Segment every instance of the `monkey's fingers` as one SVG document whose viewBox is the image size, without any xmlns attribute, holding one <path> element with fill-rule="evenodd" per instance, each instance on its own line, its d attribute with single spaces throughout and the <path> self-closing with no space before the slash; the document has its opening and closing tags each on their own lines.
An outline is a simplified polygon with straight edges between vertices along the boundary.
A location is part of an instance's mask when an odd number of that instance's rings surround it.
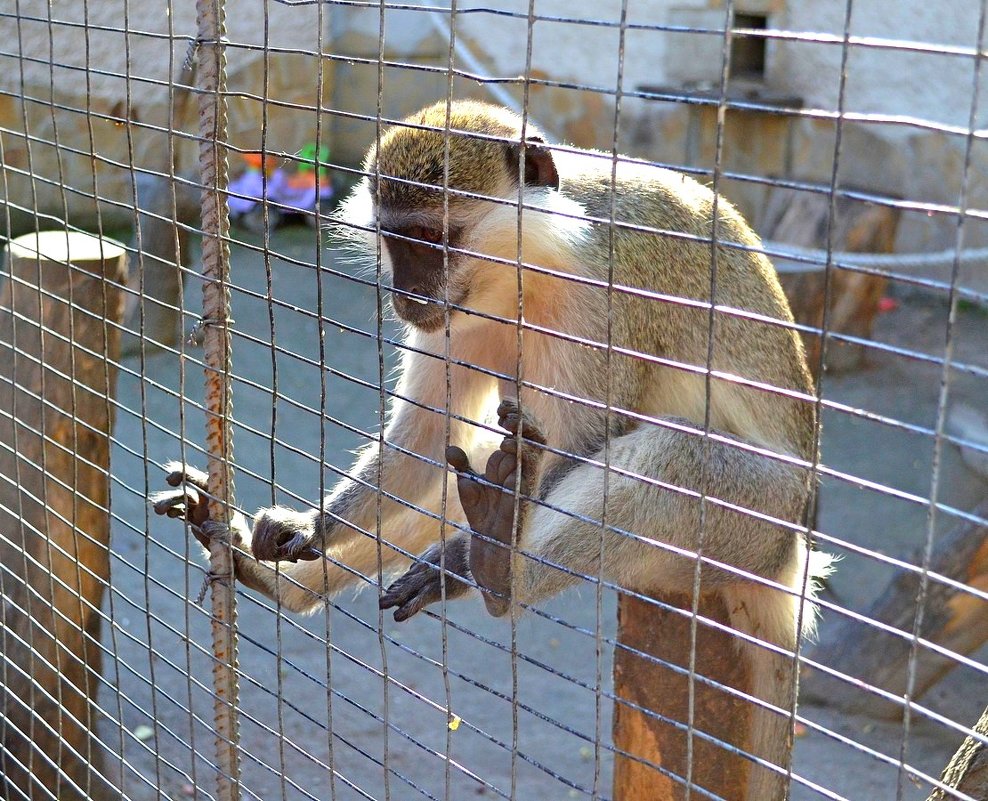
<svg viewBox="0 0 988 801">
<path fill-rule="evenodd" d="M 185 488 L 180 491 L 157 493 L 151 496 L 152 505 L 156 514 L 173 518 L 185 518 L 191 508 L 197 506 L 200 501 L 200 496 L 195 489 Z"/>
<path fill-rule="evenodd" d="M 314 561 L 325 557 L 325 553 L 314 546 L 309 545 L 300 552 L 297 558 L 304 561 Z"/>
<path fill-rule="evenodd" d="M 177 487 L 183 484 L 189 484 L 204 492 L 206 491 L 208 482 L 208 474 L 205 472 L 196 468 L 177 461 L 173 461 L 168 463 L 164 466 L 167 473 L 165 480 L 171 487 Z"/>
<path fill-rule="evenodd" d="M 445 456 L 448 463 L 457 472 L 462 474 L 477 475 L 473 469 L 465 452 L 460 448 L 456 446 L 449 446 L 446 450 Z"/>
<path fill-rule="evenodd" d="M 396 607 L 393 617 L 396 622 L 402 622 L 416 614 L 426 606 L 440 600 L 442 595 L 439 571 L 438 567 L 432 564 L 419 562 L 386 589 L 379 600 L 379 606 L 382 610 Z"/>
<path fill-rule="evenodd" d="M 311 539 L 306 531 L 297 531 L 293 533 L 283 532 L 275 536 L 259 536 L 255 529 L 255 537 L 252 543 L 252 553 L 256 560 L 263 561 L 281 561 L 296 562 L 300 559 L 311 561 L 321 556 L 311 544 Z"/>
<path fill-rule="evenodd" d="M 149 499 L 156 514 L 175 519 L 182 519 L 188 522 L 192 533 L 203 546 L 209 548 L 210 540 L 208 535 L 204 533 L 201 527 L 203 523 L 208 521 L 208 508 L 203 504 L 197 490 L 186 485 L 181 491 L 169 491 L 153 494 Z"/>
</svg>

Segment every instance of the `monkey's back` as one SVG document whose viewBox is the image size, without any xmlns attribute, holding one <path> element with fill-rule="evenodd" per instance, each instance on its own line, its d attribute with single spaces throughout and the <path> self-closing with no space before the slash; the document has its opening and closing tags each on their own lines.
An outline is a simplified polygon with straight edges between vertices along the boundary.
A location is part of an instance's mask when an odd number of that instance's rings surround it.
<svg viewBox="0 0 988 801">
<path fill-rule="evenodd" d="M 707 399 L 705 367 L 709 361 L 717 377 L 711 383 L 710 401 L 713 425 L 810 459 L 814 443 L 813 404 L 784 393 L 812 396 L 813 388 L 799 335 L 789 326 L 793 318 L 771 262 L 761 252 L 761 242 L 737 210 L 726 200 L 686 175 L 662 168 L 620 162 L 612 177 L 612 160 L 604 153 L 559 154 L 561 192 L 582 205 L 589 219 L 583 268 L 595 278 L 614 281 L 611 341 L 619 349 L 641 354 L 636 365 L 630 365 L 622 372 L 639 374 L 630 387 L 642 412 L 673 413 L 702 423 Z M 716 248 L 711 248 L 716 204 Z M 710 320 L 710 297 L 718 309 Z"/>
</svg>

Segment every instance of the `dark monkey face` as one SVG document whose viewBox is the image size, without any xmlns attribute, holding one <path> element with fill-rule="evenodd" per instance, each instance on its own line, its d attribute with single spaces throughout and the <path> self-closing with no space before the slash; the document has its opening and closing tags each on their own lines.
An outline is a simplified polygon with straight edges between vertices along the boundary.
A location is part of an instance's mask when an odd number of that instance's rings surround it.
<svg viewBox="0 0 988 801">
<path fill-rule="evenodd" d="M 444 326 L 447 306 L 453 315 L 457 306 L 463 299 L 460 292 L 450 294 L 448 276 L 455 266 L 458 256 L 444 247 L 455 248 L 459 238 L 457 231 L 451 227 L 445 237 L 443 228 L 426 225 L 391 225 L 386 227 L 382 224 L 381 233 L 391 266 L 393 290 L 392 295 L 393 308 L 400 319 L 426 332 L 438 330 Z"/>
<path fill-rule="evenodd" d="M 483 229 L 492 210 L 503 209 L 504 202 L 517 202 L 519 185 L 557 189 L 560 183 L 551 152 L 533 129 L 527 132 L 523 149 L 521 119 L 503 109 L 476 103 L 457 103 L 447 116 L 446 103 L 437 103 L 389 130 L 365 160 L 368 195 L 374 205 L 393 278 L 393 306 L 398 317 L 425 332 L 442 329 L 448 313 L 458 314 L 470 291 L 472 255 L 463 254 L 461 247 L 484 254 L 489 238 Z"/>
</svg>

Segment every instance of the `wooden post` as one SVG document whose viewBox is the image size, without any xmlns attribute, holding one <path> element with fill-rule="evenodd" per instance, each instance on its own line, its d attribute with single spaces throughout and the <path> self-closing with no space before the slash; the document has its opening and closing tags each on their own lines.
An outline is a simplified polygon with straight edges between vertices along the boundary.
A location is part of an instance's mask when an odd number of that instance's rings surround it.
<svg viewBox="0 0 988 801">
<path fill-rule="evenodd" d="M 114 781 L 105 775 L 103 752 L 94 732 L 98 714 L 95 695 L 99 684 L 101 601 L 109 574 L 109 440 L 119 344 L 118 329 L 123 309 L 121 285 L 126 281 L 126 253 L 119 244 L 80 233 L 52 231 L 15 238 L 7 247 L 8 280 L 0 293 L 0 596 L 3 600 L 0 639 L 0 798 L 75 801 L 117 799 Z"/>
<path fill-rule="evenodd" d="M 614 800 L 624 801 L 678 801 L 685 798 L 688 767 L 692 762 L 691 783 L 730 801 L 745 801 L 753 762 L 694 733 L 691 761 L 688 752 L 688 676 L 665 667 L 655 660 L 688 669 L 691 646 L 691 618 L 635 597 L 622 595 L 618 604 L 618 646 L 615 651 L 614 684 L 617 697 L 613 727 L 615 749 Z M 693 728 L 738 748 L 745 749 L 752 717 L 750 702 L 695 680 Z M 720 684 L 751 693 L 749 679 L 731 634 L 697 623 L 695 672 Z M 699 610 L 700 615 L 727 625 L 727 608 L 719 596 L 703 597 Z M 692 609 L 688 596 L 662 596 L 662 602 L 683 609 Z M 706 797 L 694 790 L 692 798 Z"/>
<path fill-rule="evenodd" d="M 177 346 L 183 334 L 182 309 L 183 266 L 190 265 L 190 238 L 186 227 L 198 224 L 200 207 L 193 181 L 175 180 L 181 173 L 182 147 L 173 138 L 173 131 L 189 129 L 196 64 L 195 59 L 189 59 L 183 65 L 173 85 L 168 137 L 155 152 L 158 157 L 157 162 L 146 166 L 152 171 L 136 175 L 136 224 L 131 242 L 138 255 L 131 271 L 125 309 L 126 330 L 121 346 L 123 355 L 138 355 L 143 347 L 146 351 Z"/>
<path fill-rule="evenodd" d="M 137 225 L 131 243 L 134 249 L 139 249 L 139 263 L 132 272 L 125 308 L 126 330 L 122 345 L 122 352 L 127 356 L 139 354 L 143 346 L 147 352 L 178 345 L 183 333 L 182 310 L 182 267 L 190 261 L 189 235 L 184 225 L 198 222 L 198 207 L 192 190 L 166 176 L 141 176 L 137 180 Z M 173 188 L 177 200 L 173 204 Z"/>
</svg>

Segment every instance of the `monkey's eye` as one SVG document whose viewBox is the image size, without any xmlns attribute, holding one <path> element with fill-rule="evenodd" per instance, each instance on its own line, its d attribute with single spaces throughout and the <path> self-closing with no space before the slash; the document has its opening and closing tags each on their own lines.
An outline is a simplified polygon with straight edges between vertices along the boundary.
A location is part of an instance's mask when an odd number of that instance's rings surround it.
<svg viewBox="0 0 988 801">
<path fill-rule="evenodd" d="M 443 233 L 441 229 L 431 228 L 420 226 L 414 226 L 406 230 L 405 235 L 413 239 L 432 244 L 440 244 L 443 240 Z"/>
</svg>

